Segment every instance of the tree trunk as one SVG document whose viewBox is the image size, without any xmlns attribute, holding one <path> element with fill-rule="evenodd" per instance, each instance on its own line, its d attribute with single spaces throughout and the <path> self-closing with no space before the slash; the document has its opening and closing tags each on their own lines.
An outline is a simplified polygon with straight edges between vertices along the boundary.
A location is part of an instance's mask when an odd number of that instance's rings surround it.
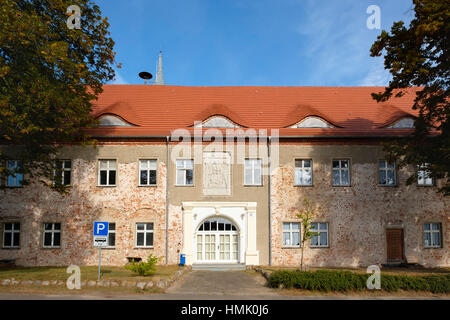
<svg viewBox="0 0 450 320">
<path fill-rule="evenodd" d="M 301 252 L 301 266 L 300 270 L 303 271 L 303 263 L 304 247 L 304 243 L 302 243 Z"/>
</svg>

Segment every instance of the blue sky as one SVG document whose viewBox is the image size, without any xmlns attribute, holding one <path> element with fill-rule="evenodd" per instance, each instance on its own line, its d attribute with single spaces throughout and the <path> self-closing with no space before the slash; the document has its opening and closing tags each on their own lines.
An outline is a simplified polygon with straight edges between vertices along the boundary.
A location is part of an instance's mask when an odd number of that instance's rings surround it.
<svg viewBox="0 0 450 320">
<path fill-rule="evenodd" d="M 368 51 L 381 30 L 367 28 L 366 21 L 370 14 L 366 13 L 368 5 L 378 5 L 381 10 L 381 29 L 390 30 L 393 21 L 403 20 L 408 23 L 413 17 L 412 0 L 203 0 L 96 0 L 103 13 L 109 18 L 111 35 L 115 42 L 116 60 L 123 64 L 112 83 L 123 84 L 142 84 L 143 80 L 138 77 L 138 73 L 144 70 L 156 75 L 156 66 L 159 50 L 163 51 L 165 84 L 170 85 L 207 86 L 236 86 L 257 85 L 280 86 L 357 86 L 388 85 L 389 74 L 384 68 L 382 58 L 371 58 Z"/>
</svg>

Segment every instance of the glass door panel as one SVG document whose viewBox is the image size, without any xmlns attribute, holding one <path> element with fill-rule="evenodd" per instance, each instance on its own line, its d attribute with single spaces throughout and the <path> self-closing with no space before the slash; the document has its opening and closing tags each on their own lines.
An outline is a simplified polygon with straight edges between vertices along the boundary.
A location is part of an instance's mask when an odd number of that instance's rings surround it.
<svg viewBox="0 0 450 320">
<path fill-rule="evenodd" d="M 197 260 L 203 260 L 203 256 L 202 258 L 203 252 L 203 235 L 197 235 Z"/>
</svg>

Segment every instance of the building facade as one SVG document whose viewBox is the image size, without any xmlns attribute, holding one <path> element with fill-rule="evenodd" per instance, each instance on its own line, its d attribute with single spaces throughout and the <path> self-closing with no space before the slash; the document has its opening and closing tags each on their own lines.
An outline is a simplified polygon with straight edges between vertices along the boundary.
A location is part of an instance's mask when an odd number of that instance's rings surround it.
<svg viewBox="0 0 450 320">
<path fill-rule="evenodd" d="M 18 265 L 96 265 L 99 251 L 93 246 L 93 221 L 110 222 L 109 246 L 101 251 L 104 265 L 124 265 L 130 257 L 146 258 L 150 253 L 161 257 L 161 263 L 177 264 L 181 254 L 186 254 L 186 264 L 232 263 L 250 265 L 299 265 L 301 254 L 301 223 L 297 216 L 305 197 L 318 210 L 312 226 L 317 235 L 305 243 L 305 263 L 310 266 L 337 267 L 353 267 L 402 262 L 413 257 L 426 267 L 449 266 L 450 201 L 437 191 L 443 181 L 432 181 L 421 168 L 399 168 L 385 159 L 382 142 L 411 133 L 415 114 L 411 109 L 414 90 L 388 104 L 377 104 L 369 95 L 383 88 L 187 87 L 168 86 L 107 86 L 94 107 L 93 114 L 101 120 L 99 128 L 89 130 L 98 140 L 97 146 L 64 145 L 60 152 L 56 182 L 69 185 L 69 193 L 62 195 L 34 181 L 23 187 L 21 175 L 10 176 L 1 195 L 0 208 L 1 238 L 0 259 L 15 259 Z M 12 160 L 7 162 L 10 168 L 21 165 L 20 157 L 15 155 L 17 148 L 5 145 L 3 150 Z M 410 174 L 418 174 L 418 183 L 405 185 Z"/>
</svg>

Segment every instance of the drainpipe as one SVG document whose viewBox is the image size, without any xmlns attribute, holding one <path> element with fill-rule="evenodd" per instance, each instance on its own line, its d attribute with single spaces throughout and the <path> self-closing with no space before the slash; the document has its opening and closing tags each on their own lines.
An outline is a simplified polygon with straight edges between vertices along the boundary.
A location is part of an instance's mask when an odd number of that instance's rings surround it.
<svg viewBox="0 0 450 320">
<path fill-rule="evenodd" d="M 170 168 L 169 147 L 169 142 L 170 138 L 168 135 L 166 138 L 166 257 L 165 262 L 167 266 L 168 262 L 168 253 L 169 249 L 168 244 L 169 221 L 169 182 Z"/>
<path fill-rule="evenodd" d="M 269 266 L 273 265 L 272 264 L 272 243 L 271 222 L 271 154 L 270 150 L 271 136 L 268 137 L 268 142 L 267 146 L 268 150 L 268 218 L 269 234 L 268 232 L 269 238 Z"/>
</svg>

